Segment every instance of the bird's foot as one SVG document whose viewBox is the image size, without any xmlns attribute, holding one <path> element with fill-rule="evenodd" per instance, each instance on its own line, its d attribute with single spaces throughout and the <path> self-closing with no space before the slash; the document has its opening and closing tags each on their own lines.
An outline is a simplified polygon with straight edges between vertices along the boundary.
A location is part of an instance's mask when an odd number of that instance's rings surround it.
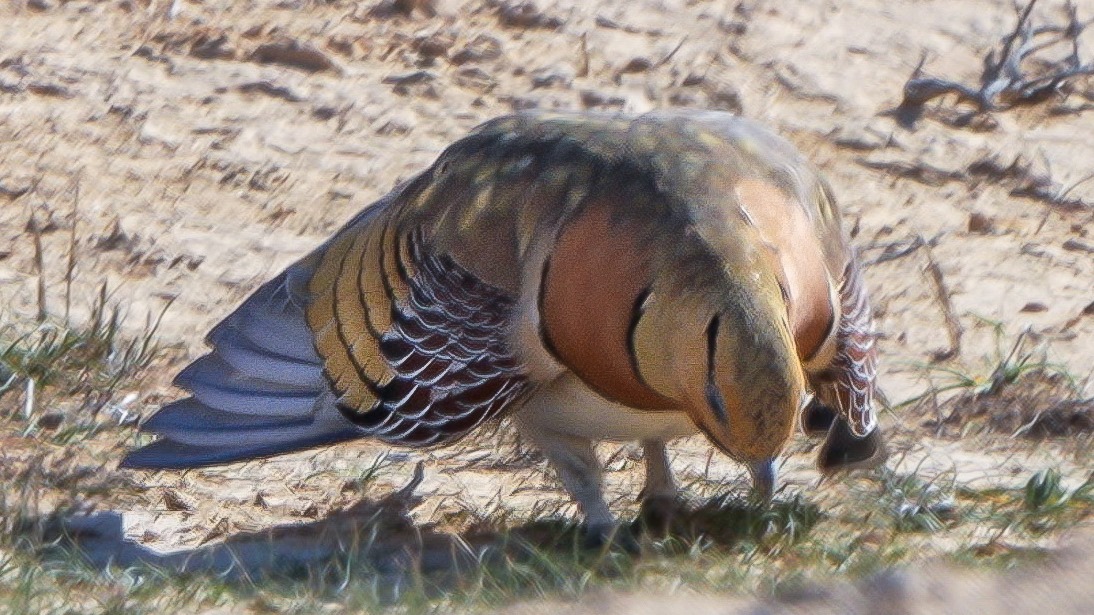
<svg viewBox="0 0 1094 615">
<path fill-rule="evenodd" d="M 831 474 L 842 471 L 877 467 L 885 462 L 888 455 L 887 448 L 880 428 L 876 428 L 866 436 L 858 437 L 851 430 L 846 421 L 840 419 L 833 424 L 818 454 L 818 467 L 824 474 Z"/>
<path fill-rule="evenodd" d="M 584 534 L 583 545 L 585 549 L 596 551 L 606 551 L 617 550 L 632 554 L 639 554 L 640 546 L 634 533 L 630 527 L 617 524 L 603 525 L 605 524 L 587 526 Z"/>
<path fill-rule="evenodd" d="M 653 496 L 643 499 L 635 525 L 636 529 L 652 536 L 663 537 L 671 533 L 675 522 L 685 509 L 681 502 L 675 496 Z"/>
</svg>

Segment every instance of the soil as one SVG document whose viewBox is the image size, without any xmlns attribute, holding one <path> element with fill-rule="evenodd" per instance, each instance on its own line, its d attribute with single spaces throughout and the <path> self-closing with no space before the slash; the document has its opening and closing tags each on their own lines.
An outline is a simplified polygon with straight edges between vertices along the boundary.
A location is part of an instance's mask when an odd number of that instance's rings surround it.
<svg viewBox="0 0 1094 615">
<path fill-rule="evenodd" d="M 1038 104 L 978 114 L 951 95 L 930 101 L 911 124 L 899 116 L 903 87 L 922 60 L 924 73 L 976 86 L 985 56 L 1016 23 L 1011 3 L 989 0 L 728 2 L 695 0 L 529 3 L 483 0 L 423 2 L 311 2 L 303 0 L 103 1 L 14 0 L 0 10 L 0 304 L 11 321 L 31 321 L 39 308 L 38 284 L 45 279 L 46 311 L 80 320 L 104 281 L 132 331 L 168 306 L 157 337 L 168 351 L 147 379 L 116 396 L 128 412 L 146 416 L 177 394 L 168 384 L 173 373 L 203 352 L 202 335 L 258 285 L 316 245 L 360 209 L 430 163 L 443 147 L 485 119 L 520 109 L 605 109 L 633 112 L 680 106 L 729 110 L 762 121 L 797 145 L 828 176 L 862 256 L 880 332 L 882 387 L 894 405 L 945 383 L 940 367 L 986 377 L 1022 331 L 1027 345 L 1069 373 L 1090 399 L 1094 340 L 1094 79 L 1080 78 Z M 388 453 L 384 474 L 367 488 L 391 491 L 407 481 L 420 455 L 365 442 L 221 469 L 127 475 L 143 489 L 119 502 L 116 520 L 129 546 L 156 557 L 284 523 L 321 519 L 361 497 L 354 482 L 378 455 Z M 901 453 L 890 463 L 896 471 L 956 471 L 959 480 L 975 485 L 1020 485 L 1036 468 L 1060 467 L 1068 482 L 1083 482 L 1094 470 L 1087 441 L 1078 452 L 1074 441 L 940 435 L 925 404 L 914 404 L 882 417 Z M 549 503 L 574 512 L 536 457 L 514 445 L 498 449 L 487 436 L 456 449 L 430 452 L 409 522 L 460 526 L 501 499 L 508 510 L 526 510 Z M 700 437 L 674 445 L 674 468 L 684 479 L 711 471 L 731 490 L 745 487 L 741 468 L 715 456 Z M 629 507 L 640 485 L 632 449 L 624 448 L 609 467 L 610 492 Z M 808 445 L 798 444 L 782 470 L 790 491 L 817 488 Z M 1043 2 L 1032 14 L 1039 24 L 1064 20 L 1063 3 Z M 1079 38 L 1087 60 L 1094 61 L 1093 27 Z M 1094 18 L 1094 3 L 1076 2 L 1081 18 Z M 551 605 L 529 605 L 510 612 L 547 612 Z M 43 272 L 35 263 L 35 236 L 42 244 Z M 1054 62 L 1071 50 L 1061 47 L 1042 56 Z M 950 583 L 951 575 L 927 573 L 931 583 Z M 66 276 L 75 300 L 66 308 Z M 607 596 L 623 606 L 639 598 Z M 102 455 L 120 457 L 125 442 Z"/>
</svg>

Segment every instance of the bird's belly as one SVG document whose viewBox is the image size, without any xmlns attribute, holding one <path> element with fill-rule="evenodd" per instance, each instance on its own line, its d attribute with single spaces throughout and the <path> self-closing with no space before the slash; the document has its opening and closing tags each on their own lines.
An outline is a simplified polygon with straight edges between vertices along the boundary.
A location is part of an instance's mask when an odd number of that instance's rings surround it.
<svg viewBox="0 0 1094 615">
<path fill-rule="evenodd" d="M 571 373 L 567 373 L 535 392 L 514 415 L 522 429 L 538 429 L 598 440 L 628 441 L 635 440 L 667 440 L 694 434 L 699 430 L 684 412 L 676 410 L 644 410 L 632 408 L 608 400 L 587 387 L 580 379 Z"/>
</svg>

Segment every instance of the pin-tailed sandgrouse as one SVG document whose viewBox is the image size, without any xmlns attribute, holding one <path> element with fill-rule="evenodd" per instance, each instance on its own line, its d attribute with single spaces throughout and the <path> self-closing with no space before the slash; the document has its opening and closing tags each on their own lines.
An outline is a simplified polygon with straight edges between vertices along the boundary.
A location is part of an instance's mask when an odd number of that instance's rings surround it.
<svg viewBox="0 0 1094 615">
<path fill-rule="evenodd" d="M 720 450 L 749 467 L 757 490 L 770 498 L 775 476 L 774 462 L 798 422 L 829 434 L 821 453 L 822 470 L 873 463 L 882 457 L 873 401 L 876 357 L 869 304 L 858 266 L 827 184 L 793 147 L 754 123 L 722 112 L 673 111 L 634 116 L 525 113 L 491 120 L 445 150 L 432 166 L 360 213 L 324 244 L 259 289 L 207 336 L 213 350 L 184 369 L 174 382 L 191 396 L 165 406 L 142 426 L 160 439 L 128 455 L 123 465 L 146 468 L 182 468 L 250 459 L 356 438 L 375 438 L 394 445 L 422 447 L 450 444 L 488 421 L 509 416 L 523 435 L 543 451 L 595 530 L 611 527 L 614 522 L 602 495 L 595 440 L 640 440 L 647 464 L 646 498 L 675 496 L 664 442 L 700 431 Z"/>
</svg>

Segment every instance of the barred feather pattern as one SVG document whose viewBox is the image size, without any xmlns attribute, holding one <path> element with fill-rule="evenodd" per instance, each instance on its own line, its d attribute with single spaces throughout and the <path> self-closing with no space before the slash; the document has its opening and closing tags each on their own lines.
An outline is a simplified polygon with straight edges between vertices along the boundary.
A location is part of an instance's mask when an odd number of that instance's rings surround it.
<svg viewBox="0 0 1094 615">
<path fill-rule="evenodd" d="M 873 401 L 876 384 L 877 362 L 876 334 L 874 330 L 871 307 L 856 255 L 852 254 L 845 269 L 840 290 L 841 306 L 841 317 L 836 339 L 836 352 L 832 367 L 836 376 L 833 385 L 839 408 L 843 409 L 852 431 L 857 437 L 865 437 L 877 427 L 877 419 Z"/>
<path fill-rule="evenodd" d="M 379 403 L 366 410 L 340 405 L 343 415 L 369 435 L 393 444 L 426 446 L 454 441 L 479 425 L 498 416 L 526 393 L 529 386 L 520 366 L 508 349 L 504 335 L 515 304 L 502 290 L 482 282 L 448 256 L 437 255 L 424 248 L 420 231 L 409 236 L 409 263 L 400 263 L 398 274 L 410 289 L 405 301 L 393 301 L 393 326 L 380 336 L 378 349 L 395 376 L 381 385 L 371 381 Z"/>
</svg>

